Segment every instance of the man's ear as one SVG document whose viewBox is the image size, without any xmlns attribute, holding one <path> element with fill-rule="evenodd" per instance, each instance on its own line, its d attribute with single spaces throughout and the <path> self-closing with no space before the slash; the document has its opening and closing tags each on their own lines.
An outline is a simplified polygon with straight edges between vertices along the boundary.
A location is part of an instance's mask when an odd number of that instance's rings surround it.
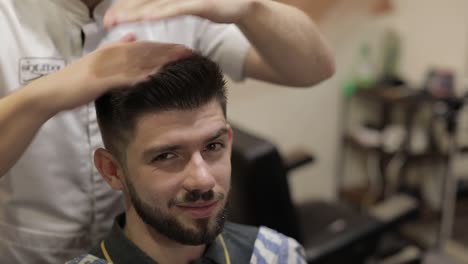
<svg viewBox="0 0 468 264">
<path fill-rule="evenodd" d="M 233 137 L 234 136 L 232 128 L 229 124 L 227 124 L 228 132 L 228 134 L 229 144 L 232 145 Z"/>
<path fill-rule="evenodd" d="M 114 157 L 108 150 L 102 148 L 98 148 L 94 153 L 94 163 L 96 168 L 108 184 L 115 190 L 123 190 L 124 186 L 124 180 L 123 169 Z"/>
</svg>

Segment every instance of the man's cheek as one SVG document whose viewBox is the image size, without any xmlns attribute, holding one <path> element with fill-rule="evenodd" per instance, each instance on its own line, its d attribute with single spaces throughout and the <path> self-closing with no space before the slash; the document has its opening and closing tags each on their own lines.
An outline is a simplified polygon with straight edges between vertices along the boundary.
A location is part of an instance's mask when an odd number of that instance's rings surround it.
<svg viewBox="0 0 468 264">
<path fill-rule="evenodd" d="M 231 175 L 231 167 L 230 162 L 225 162 L 216 167 L 216 175 L 218 175 L 219 180 L 223 182 L 229 182 Z"/>
</svg>

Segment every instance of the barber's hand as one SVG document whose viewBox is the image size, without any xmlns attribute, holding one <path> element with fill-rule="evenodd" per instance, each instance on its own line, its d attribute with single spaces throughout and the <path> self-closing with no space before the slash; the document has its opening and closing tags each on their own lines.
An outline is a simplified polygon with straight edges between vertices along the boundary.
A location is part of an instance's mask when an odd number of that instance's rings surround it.
<svg viewBox="0 0 468 264">
<path fill-rule="evenodd" d="M 252 0 L 118 0 L 106 13 L 104 20 L 104 25 L 109 28 L 118 24 L 129 22 L 152 20 L 158 20 L 185 15 L 192 15 L 197 16 L 219 23 L 236 23 L 247 13 L 248 9 L 252 7 Z"/>
<path fill-rule="evenodd" d="M 120 42 L 107 45 L 87 55 L 57 72 L 49 75 L 38 80 L 42 83 L 41 87 L 46 87 L 44 92 L 53 100 L 51 112 L 56 112 L 77 107 L 87 103 L 91 102 L 104 93 L 112 89 L 116 89 L 130 86 L 144 80 L 149 75 L 156 73 L 159 69 L 168 63 L 184 58 L 192 54 L 192 51 L 180 45 L 151 42 L 133 42 L 134 37 L 130 36 L 126 36 Z"/>
</svg>

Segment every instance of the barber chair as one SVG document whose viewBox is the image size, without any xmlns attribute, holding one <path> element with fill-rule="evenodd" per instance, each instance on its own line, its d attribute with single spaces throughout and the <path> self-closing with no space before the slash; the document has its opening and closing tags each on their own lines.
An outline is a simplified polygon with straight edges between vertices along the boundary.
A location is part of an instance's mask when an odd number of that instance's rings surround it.
<svg viewBox="0 0 468 264">
<path fill-rule="evenodd" d="M 380 236 L 385 232 L 397 225 L 415 212 L 417 205 L 411 202 L 397 204 L 387 203 L 373 209 L 373 213 L 362 213 L 341 203 L 320 201 L 314 201 L 298 206 L 293 203 L 290 192 L 288 181 L 288 172 L 296 168 L 313 161 L 313 157 L 305 155 L 300 158 L 291 160 L 282 158 L 276 147 L 268 141 L 233 126 L 234 138 L 232 154 L 232 178 L 229 219 L 234 222 L 257 226 L 264 225 L 296 239 L 304 246 L 308 263 L 340 263 L 364 263 L 366 258 L 373 254 Z"/>
</svg>

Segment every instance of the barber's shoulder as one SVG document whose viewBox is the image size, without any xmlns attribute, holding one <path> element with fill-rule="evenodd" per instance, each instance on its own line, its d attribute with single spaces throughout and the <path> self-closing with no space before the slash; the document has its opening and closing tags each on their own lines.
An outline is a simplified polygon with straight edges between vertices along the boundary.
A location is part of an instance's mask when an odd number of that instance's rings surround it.
<svg viewBox="0 0 468 264">
<path fill-rule="evenodd" d="M 108 262 L 106 260 L 102 259 L 90 254 L 85 254 L 87 255 L 82 255 L 71 260 L 65 263 L 66 264 L 108 264 Z"/>
</svg>

